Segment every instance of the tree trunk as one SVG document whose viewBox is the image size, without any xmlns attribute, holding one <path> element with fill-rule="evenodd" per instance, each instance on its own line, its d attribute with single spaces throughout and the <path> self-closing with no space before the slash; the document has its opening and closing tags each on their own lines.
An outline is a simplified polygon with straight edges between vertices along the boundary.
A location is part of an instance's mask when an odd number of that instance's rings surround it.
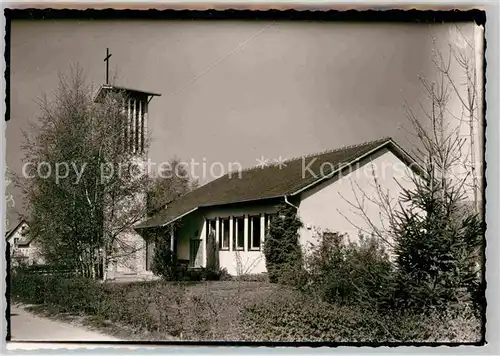
<svg viewBox="0 0 500 356">
<path fill-rule="evenodd" d="M 108 276 L 108 250 L 106 246 L 103 250 L 102 264 L 103 268 L 103 282 L 105 282 L 107 280 Z"/>
</svg>

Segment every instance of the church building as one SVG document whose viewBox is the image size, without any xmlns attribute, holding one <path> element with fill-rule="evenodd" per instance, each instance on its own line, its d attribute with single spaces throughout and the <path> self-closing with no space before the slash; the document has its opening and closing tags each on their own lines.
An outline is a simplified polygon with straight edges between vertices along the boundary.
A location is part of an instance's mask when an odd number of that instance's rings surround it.
<svg viewBox="0 0 500 356">
<path fill-rule="evenodd" d="M 109 59 L 111 55 L 108 48 L 105 60 L 106 64 L 106 84 L 101 86 L 94 97 L 94 101 L 98 103 L 103 101 L 108 94 L 120 94 L 123 98 L 122 108 L 126 116 L 126 125 L 122 129 L 122 136 L 123 148 L 133 155 L 138 161 L 147 162 L 148 156 L 146 141 L 148 136 L 148 108 L 149 104 L 153 98 L 161 96 L 162 94 L 114 85 L 109 84 Z M 131 229 L 131 231 L 121 233 L 119 240 L 124 242 L 126 247 L 113 246 L 115 250 L 120 248 L 127 251 L 116 251 L 116 257 L 111 257 L 108 266 L 107 277 L 112 279 L 129 276 L 147 275 L 153 275 L 149 272 L 141 273 L 146 271 L 146 260 L 150 260 L 152 256 L 146 256 L 147 251 L 145 239 L 138 234 L 135 230 Z M 146 197 L 140 193 L 138 198 L 142 203 L 146 204 Z M 152 251 L 150 247 L 149 251 L 150 255 Z"/>
<path fill-rule="evenodd" d="M 280 204 L 287 204 L 295 208 L 304 226 L 299 232 L 301 245 L 304 249 L 324 232 L 336 232 L 347 235 L 354 242 L 367 222 L 360 219 L 359 212 L 352 211 L 352 202 L 359 198 L 359 194 L 371 197 L 376 196 L 378 189 L 389 192 L 393 198 L 398 198 L 403 186 L 411 184 L 410 176 L 422 171 L 414 159 L 392 139 L 388 137 L 300 157 L 278 164 L 248 169 L 236 174 L 228 174 L 212 181 L 180 197 L 152 216 L 144 217 L 143 221 L 135 225 L 126 237 L 132 247 L 129 252 L 108 265 L 108 279 L 148 279 L 154 277 L 151 268 L 154 252 L 154 236 L 164 235 L 178 260 L 189 268 L 202 268 L 207 266 L 207 240 L 216 241 L 217 248 L 216 255 L 219 265 L 233 275 L 260 273 L 266 272 L 263 248 L 270 221 Z M 148 124 L 148 105 L 151 99 L 160 94 L 106 84 L 99 89 L 95 101 L 102 100 L 107 93 L 120 91 L 125 94 L 123 107 L 128 119 L 123 135 L 126 148 L 140 159 L 146 159 L 145 141 Z M 370 218 L 383 224 L 380 215 L 380 207 L 366 201 L 365 212 Z M 373 179 L 377 179 L 379 187 L 374 186 Z M 363 190 L 356 193 L 355 186 Z"/>
</svg>

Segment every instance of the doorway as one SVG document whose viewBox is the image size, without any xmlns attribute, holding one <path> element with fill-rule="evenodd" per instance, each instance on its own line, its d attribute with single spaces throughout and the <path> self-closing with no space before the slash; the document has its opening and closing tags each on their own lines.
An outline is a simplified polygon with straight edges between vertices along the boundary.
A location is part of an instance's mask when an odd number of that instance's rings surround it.
<svg viewBox="0 0 500 356">
<path fill-rule="evenodd" d="M 190 248 L 189 259 L 189 266 L 192 267 L 201 267 L 200 258 L 201 257 L 200 248 L 202 239 L 191 239 L 189 244 Z"/>
</svg>

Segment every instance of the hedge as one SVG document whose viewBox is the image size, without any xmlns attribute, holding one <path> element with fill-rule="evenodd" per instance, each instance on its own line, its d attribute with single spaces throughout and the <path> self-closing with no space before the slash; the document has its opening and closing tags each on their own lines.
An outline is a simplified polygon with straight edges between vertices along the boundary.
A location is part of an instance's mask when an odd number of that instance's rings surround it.
<svg viewBox="0 0 500 356">
<path fill-rule="evenodd" d="M 12 275 L 12 301 L 32 304 L 41 304 L 58 312 L 89 316 L 124 326 L 137 332 L 157 335 L 157 339 L 179 338 L 186 340 L 308 341 L 360 342 L 407 341 L 476 341 L 480 334 L 480 323 L 467 308 L 462 313 L 453 315 L 431 314 L 422 315 L 398 313 L 379 314 L 375 311 L 344 305 L 326 303 L 286 287 L 279 287 L 268 283 L 239 281 L 192 283 L 142 282 L 127 284 L 105 284 L 82 278 L 65 279 L 58 276 L 22 274 Z"/>
<path fill-rule="evenodd" d="M 89 279 L 79 278 L 67 279 L 47 275 L 17 274 L 12 276 L 11 292 L 13 302 L 44 305 L 57 312 L 88 316 L 110 321 L 138 332 L 156 333 L 163 338 L 175 337 L 187 340 L 223 340 L 238 339 L 240 333 L 241 313 L 244 304 L 255 295 L 268 293 L 265 283 L 253 282 L 207 282 L 202 283 L 184 282 L 176 283 L 160 281 L 129 283 L 100 283 Z"/>
<path fill-rule="evenodd" d="M 453 314 L 442 313 L 418 314 L 407 312 L 393 311 L 385 313 L 381 313 L 376 310 L 351 306 L 327 303 L 298 292 L 289 291 L 285 293 L 275 293 L 271 297 L 246 306 L 244 317 L 251 339 L 265 341 L 320 341 L 343 342 L 368 342 L 372 343 L 391 342 L 479 342 L 481 325 L 479 320 L 474 316 L 472 307 L 465 307 L 461 312 Z"/>
</svg>

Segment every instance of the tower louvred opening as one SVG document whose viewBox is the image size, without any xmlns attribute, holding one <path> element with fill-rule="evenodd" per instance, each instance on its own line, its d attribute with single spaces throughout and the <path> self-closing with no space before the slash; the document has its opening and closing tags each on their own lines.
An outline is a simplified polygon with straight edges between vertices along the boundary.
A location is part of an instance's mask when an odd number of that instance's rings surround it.
<svg viewBox="0 0 500 356">
<path fill-rule="evenodd" d="M 122 104 L 122 111 L 126 116 L 126 123 L 123 128 L 123 143 L 124 149 L 135 154 L 141 154 L 145 153 L 147 135 L 148 113 L 148 105 L 151 99 L 155 96 L 160 96 L 161 94 L 109 85 L 103 85 L 99 90 L 94 100 L 97 102 L 103 102 L 107 95 L 112 94 L 119 94 L 123 97 Z"/>
</svg>

